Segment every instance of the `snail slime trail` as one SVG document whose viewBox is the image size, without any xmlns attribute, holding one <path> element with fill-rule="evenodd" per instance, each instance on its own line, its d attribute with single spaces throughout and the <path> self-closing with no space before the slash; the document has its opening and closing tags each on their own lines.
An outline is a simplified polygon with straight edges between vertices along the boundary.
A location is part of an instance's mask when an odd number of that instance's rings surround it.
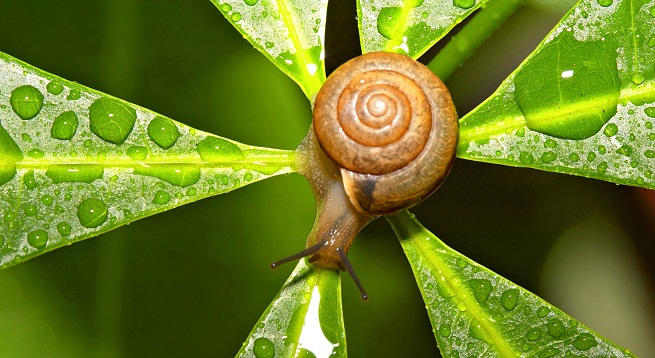
<svg viewBox="0 0 655 358">
<path fill-rule="evenodd" d="M 300 173 L 306 177 L 312 188 L 317 204 L 317 216 L 305 250 L 272 264 L 273 269 L 283 263 L 310 256 L 309 262 L 323 268 L 349 272 L 365 300 L 367 296 L 348 259 L 347 253 L 357 233 L 367 224 L 381 215 L 391 214 L 418 204 L 434 192 L 448 175 L 455 157 L 458 138 L 458 117 L 449 92 L 441 80 L 425 66 L 405 55 L 381 52 L 362 55 L 349 61 L 334 71 L 321 88 L 314 103 L 313 124 L 307 136 L 297 149 Z"/>
</svg>

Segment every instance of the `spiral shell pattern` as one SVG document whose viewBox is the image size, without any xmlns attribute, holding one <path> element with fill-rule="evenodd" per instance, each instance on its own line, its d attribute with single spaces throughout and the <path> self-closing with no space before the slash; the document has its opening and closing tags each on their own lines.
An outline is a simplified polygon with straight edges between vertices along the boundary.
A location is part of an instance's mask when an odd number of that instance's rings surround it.
<svg viewBox="0 0 655 358">
<path fill-rule="evenodd" d="M 410 207 L 424 199 L 434 191 L 447 175 L 453 163 L 458 136 L 457 114 L 448 91 L 442 81 L 423 65 L 404 55 L 380 52 L 360 56 L 339 67 L 327 80 L 317 95 L 314 105 L 313 125 L 321 148 L 341 169 L 343 183 L 351 201 L 359 211 L 374 215 L 386 214 Z"/>
</svg>

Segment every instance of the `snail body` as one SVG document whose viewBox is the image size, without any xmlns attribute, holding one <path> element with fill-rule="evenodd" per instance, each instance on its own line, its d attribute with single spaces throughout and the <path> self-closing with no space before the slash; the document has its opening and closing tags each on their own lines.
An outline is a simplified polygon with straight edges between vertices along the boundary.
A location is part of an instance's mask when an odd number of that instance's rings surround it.
<svg viewBox="0 0 655 358">
<path fill-rule="evenodd" d="M 363 55 L 345 63 L 330 75 L 316 97 L 314 104 L 313 126 L 308 135 L 298 148 L 300 173 L 306 177 L 312 187 L 317 203 L 317 218 L 304 251 L 273 264 L 272 266 L 310 255 L 309 261 L 323 268 L 349 271 L 365 298 L 365 293 L 347 258 L 347 253 L 354 238 L 363 227 L 378 216 L 394 213 L 414 206 L 434 192 L 447 176 L 454 161 L 458 137 L 458 119 L 450 94 L 441 80 L 423 65 L 406 56 L 392 53 L 377 52 Z"/>
</svg>

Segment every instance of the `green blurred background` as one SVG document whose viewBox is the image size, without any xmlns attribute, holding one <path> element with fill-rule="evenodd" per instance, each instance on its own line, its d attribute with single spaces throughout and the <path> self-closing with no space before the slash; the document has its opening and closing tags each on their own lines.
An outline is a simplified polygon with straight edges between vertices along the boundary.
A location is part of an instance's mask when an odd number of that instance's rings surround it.
<svg viewBox="0 0 655 358">
<path fill-rule="evenodd" d="M 272 179 L 133 223 L 110 233 L 49 253 L 32 261 L 0 272 L 0 356 L 5 357 L 229 357 L 235 354 L 257 320 L 291 272 L 293 264 L 272 272 L 267 264 L 302 249 L 313 222 L 314 204 L 310 189 L 302 177 L 296 174 Z M 297 86 L 243 40 L 208 0 L 0 0 L 0 50 L 42 69 L 159 112 L 191 126 L 251 145 L 293 149 L 304 136 L 311 120 L 310 106 Z M 654 267 L 655 193 L 582 178 L 459 160 L 443 187 L 429 200 L 413 210 L 424 225 L 457 250 L 555 304 L 600 333 L 644 357 L 655 352 Z M 349 254 L 372 299 L 363 304 L 351 279 L 343 277 L 344 311 L 350 357 L 431 357 L 439 356 L 424 305 L 398 242 L 385 220 L 377 220 L 363 231 Z M 531 1 L 447 82 L 462 116 L 487 97 L 539 42 L 574 2 Z M 333 1 L 328 13 L 327 66 L 329 71 L 358 54 L 355 6 L 353 1 Z"/>
</svg>

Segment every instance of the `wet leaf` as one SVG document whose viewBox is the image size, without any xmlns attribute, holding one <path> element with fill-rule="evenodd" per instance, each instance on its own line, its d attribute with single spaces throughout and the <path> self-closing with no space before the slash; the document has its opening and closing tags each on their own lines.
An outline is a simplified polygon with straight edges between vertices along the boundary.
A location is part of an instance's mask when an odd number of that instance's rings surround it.
<svg viewBox="0 0 655 358">
<path fill-rule="evenodd" d="M 308 267 L 305 259 L 302 259 L 277 296 L 266 310 L 244 344 L 237 357 L 271 358 L 276 357 L 346 357 L 346 343 L 342 312 L 340 274 L 336 271 L 322 269 L 313 265 Z"/>
<path fill-rule="evenodd" d="M 145 109 L 54 76 L 0 53 L 0 208 L 0 267 L 10 266 L 57 248 L 103 233 L 141 218 L 210 196 L 227 192 L 271 176 L 291 172 L 295 166 L 293 152 L 248 146 L 199 131 Z"/>
<path fill-rule="evenodd" d="M 214 4 L 246 39 L 258 50 L 264 54 L 284 72 L 300 85 L 307 97 L 312 101 L 325 79 L 324 58 L 324 38 L 327 10 L 327 0 L 227 0 L 223 1 L 211 0 Z"/>
<path fill-rule="evenodd" d="M 444 357 L 476 356 L 483 357 L 578 357 L 632 357 L 629 352 L 618 347 L 532 293 L 518 286 L 453 250 L 428 231 L 409 213 L 405 211 L 387 217 L 399 238 L 410 263 L 423 297 L 438 345 Z"/>
<path fill-rule="evenodd" d="M 485 4 L 488 0 L 412 0 L 408 1 L 398 0 L 358 0 L 358 13 L 362 53 L 382 51 L 399 53 L 408 55 L 414 58 L 418 58 L 457 24 L 463 20 L 479 7 Z"/>
<path fill-rule="evenodd" d="M 655 169 L 655 132 L 652 127 L 655 117 L 655 18 L 652 4 L 644 0 L 582 1 L 572 9 L 523 64 L 510 76 L 491 97 L 461 120 L 459 157 L 508 165 L 529 167 L 584 176 L 630 185 L 655 188 L 653 173 Z"/>
</svg>

